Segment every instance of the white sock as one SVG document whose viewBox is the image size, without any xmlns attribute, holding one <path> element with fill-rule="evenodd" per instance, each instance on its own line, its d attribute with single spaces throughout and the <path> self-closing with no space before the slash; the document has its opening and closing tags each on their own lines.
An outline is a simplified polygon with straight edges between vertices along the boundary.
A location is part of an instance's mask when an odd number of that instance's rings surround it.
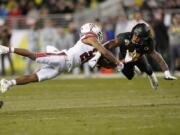
<svg viewBox="0 0 180 135">
<path fill-rule="evenodd" d="M 9 51 L 10 53 L 14 53 L 15 48 L 13 47 L 9 47 Z"/>
<path fill-rule="evenodd" d="M 157 82 L 158 82 L 157 78 L 155 74 L 156 73 L 152 73 L 152 75 L 150 75 L 151 79 Z"/>
<path fill-rule="evenodd" d="M 10 79 L 11 86 L 18 84 L 17 83 L 15 79 L 11 80 Z"/>
</svg>

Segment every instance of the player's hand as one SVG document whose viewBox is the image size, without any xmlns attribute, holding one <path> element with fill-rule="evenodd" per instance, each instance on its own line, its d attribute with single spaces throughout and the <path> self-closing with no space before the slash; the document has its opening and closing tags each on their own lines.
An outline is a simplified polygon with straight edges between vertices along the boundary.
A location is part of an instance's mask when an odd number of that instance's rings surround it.
<svg viewBox="0 0 180 135">
<path fill-rule="evenodd" d="M 119 61 L 118 66 L 117 64 L 116 69 L 118 72 L 123 71 L 121 70 L 125 67 L 124 66 L 123 62 Z"/>
<path fill-rule="evenodd" d="M 177 78 L 176 77 L 171 75 L 169 71 L 170 70 L 168 70 L 164 72 L 165 78 L 163 79 L 170 80 L 176 80 Z"/>
<path fill-rule="evenodd" d="M 92 58 L 88 61 L 88 65 L 92 68 L 94 68 L 96 65 L 98 61 L 101 56 L 101 53 L 100 52 L 96 52 L 94 57 Z"/>
<path fill-rule="evenodd" d="M 126 55 L 124 61 L 126 63 L 130 62 L 134 59 L 132 58 L 134 57 L 130 56 L 129 51 L 128 49 L 126 52 Z"/>
<path fill-rule="evenodd" d="M 128 49 L 126 52 L 126 55 L 124 61 L 125 63 L 129 63 L 129 62 L 133 61 L 136 56 L 137 52 L 136 54 L 136 50 L 135 50 L 131 53 L 130 54 Z"/>
</svg>

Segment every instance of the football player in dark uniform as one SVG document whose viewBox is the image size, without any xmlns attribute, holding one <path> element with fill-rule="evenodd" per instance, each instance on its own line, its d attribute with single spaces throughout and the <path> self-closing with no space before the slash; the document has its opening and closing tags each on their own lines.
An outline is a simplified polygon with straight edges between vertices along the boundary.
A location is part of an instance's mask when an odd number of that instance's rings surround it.
<svg viewBox="0 0 180 135">
<path fill-rule="evenodd" d="M 137 66 L 141 72 L 145 72 L 150 80 L 151 84 L 154 89 L 157 89 L 158 85 L 158 82 L 156 77 L 150 65 L 147 60 L 146 55 L 148 55 L 154 59 L 159 65 L 165 76 L 165 79 L 170 80 L 174 80 L 177 78 L 170 74 L 168 66 L 162 57 L 154 48 L 154 42 L 152 37 L 150 28 L 145 24 L 144 23 L 140 23 L 133 27 L 133 28 L 131 32 L 121 33 L 117 35 L 116 39 L 111 40 L 105 43 L 104 46 L 108 49 L 110 49 L 118 47 L 120 48 L 119 58 L 124 61 L 124 66 L 122 70 L 122 73 L 130 80 L 134 77 L 135 71 L 135 66 Z M 89 65 L 92 66 L 94 61 L 98 61 L 97 65 L 109 68 L 115 67 L 115 66 L 102 56 L 98 53 L 97 53 L 94 58 L 93 58 L 89 61 Z"/>
</svg>

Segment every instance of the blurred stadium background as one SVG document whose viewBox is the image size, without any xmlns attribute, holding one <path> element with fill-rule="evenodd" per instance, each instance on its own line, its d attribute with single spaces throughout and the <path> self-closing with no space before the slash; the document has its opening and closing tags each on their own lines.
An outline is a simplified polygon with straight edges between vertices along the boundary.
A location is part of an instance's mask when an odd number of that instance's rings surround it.
<svg viewBox="0 0 180 135">
<path fill-rule="evenodd" d="M 101 69 L 92 70 L 86 65 L 82 67 L 75 69 L 69 74 L 63 74 L 60 78 L 36 84 L 15 87 L 10 91 L 5 94 L 0 94 L 0 100 L 4 101 L 4 105 L 0 110 L 0 135 L 121 135 L 180 135 L 180 110 L 179 79 L 174 81 L 167 81 L 159 77 L 159 87 L 158 91 L 153 91 L 150 86 L 148 80 L 143 77 L 137 77 L 130 81 L 121 77 L 121 73 L 115 74 L 113 70 Z M 61 49 L 67 49 L 72 46 L 79 39 L 79 27 L 86 22 L 95 22 L 103 26 L 104 36 L 104 41 L 112 39 L 118 33 L 129 31 L 136 21 L 142 19 L 149 23 L 154 31 L 154 37 L 156 44 L 156 49 L 161 53 L 168 64 L 172 73 L 178 76 L 180 68 L 180 0 L 0 0 L 0 44 L 7 43 L 9 39 L 12 46 L 16 47 L 27 48 L 33 51 L 45 51 L 46 45 L 51 45 Z M 4 64 L 4 56 L 0 60 L 1 64 L 0 69 L 1 73 L 1 77 L 12 77 L 9 75 L 16 75 L 29 74 L 38 68 L 38 65 L 29 60 L 12 54 L 12 64 L 9 64 L 9 59 L 6 58 Z M 149 59 L 155 71 L 159 72 L 159 67 Z M 116 56 L 117 50 L 111 50 Z"/>
</svg>

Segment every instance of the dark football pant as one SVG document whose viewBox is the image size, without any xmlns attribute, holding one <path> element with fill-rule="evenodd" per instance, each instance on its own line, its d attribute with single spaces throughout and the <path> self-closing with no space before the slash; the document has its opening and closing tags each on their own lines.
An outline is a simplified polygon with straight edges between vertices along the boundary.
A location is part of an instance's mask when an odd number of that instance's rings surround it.
<svg viewBox="0 0 180 135">
<path fill-rule="evenodd" d="M 146 56 L 141 57 L 139 60 L 138 60 L 134 62 L 132 62 L 125 64 L 123 69 L 122 71 L 125 76 L 130 80 L 134 77 L 135 72 L 134 71 L 134 67 L 135 65 L 139 68 L 141 72 L 144 72 L 149 75 L 152 75 L 153 71 L 151 65 L 149 64 L 147 59 Z"/>
</svg>

